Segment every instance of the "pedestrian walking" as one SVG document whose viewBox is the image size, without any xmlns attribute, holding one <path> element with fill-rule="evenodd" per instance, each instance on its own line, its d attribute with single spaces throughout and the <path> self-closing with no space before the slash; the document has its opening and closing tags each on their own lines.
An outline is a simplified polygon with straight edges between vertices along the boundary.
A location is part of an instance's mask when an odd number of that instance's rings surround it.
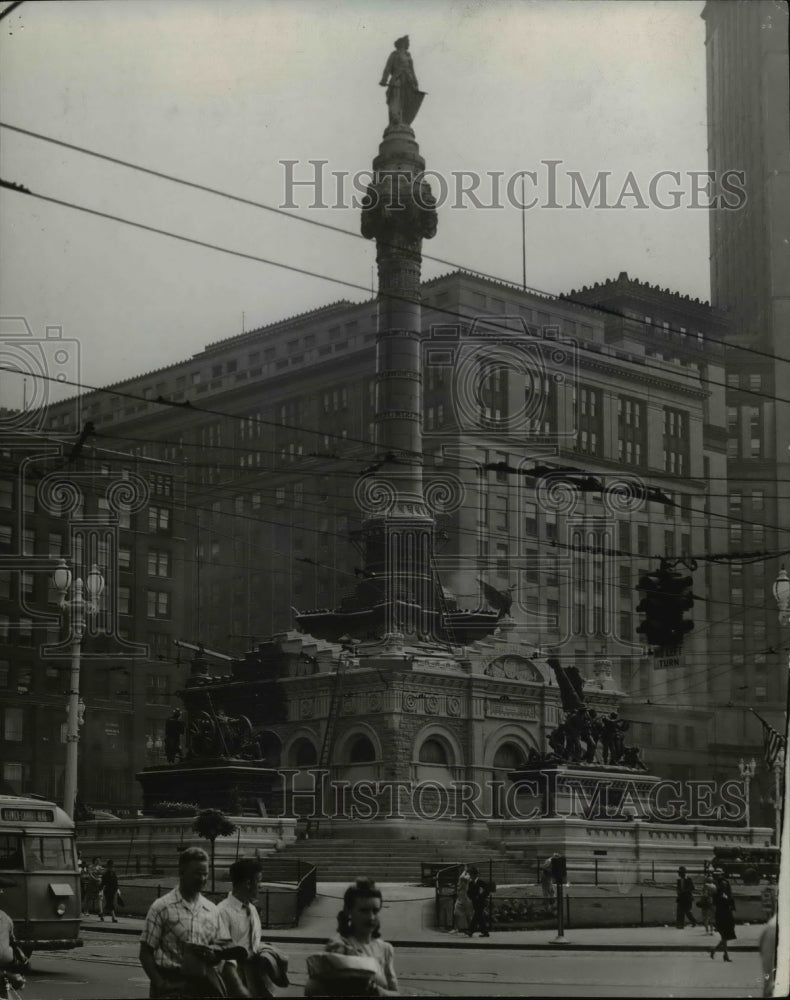
<svg viewBox="0 0 790 1000">
<path fill-rule="evenodd" d="M 103 870 L 98 857 L 93 857 L 92 861 L 86 868 L 81 877 L 82 898 L 83 914 L 89 914 L 95 911 L 97 915 L 101 915 L 100 889 Z"/>
<path fill-rule="evenodd" d="M 678 876 L 676 882 L 676 925 L 678 929 L 683 929 L 686 918 L 692 926 L 697 926 L 697 921 L 692 912 L 694 885 L 693 881 L 687 874 L 686 868 L 682 866 L 678 870 Z"/>
<path fill-rule="evenodd" d="M 477 929 L 483 938 L 490 936 L 487 911 L 488 903 L 491 893 L 491 887 L 487 882 L 480 878 L 478 870 L 475 866 L 470 866 L 469 871 L 471 877 L 468 889 L 468 896 L 472 906 L 473 915 L 467 933 L 471 937 Z"/>
<path fill-rule="evenodd" d="M 468 866 L 464 864 L 456 885 L 456 894 L 453 912 L 453 933 L 468 933 L 473 913 L 472 905 L 468 895 L 468 889 L 471 878 Z"/>
<path fill-rule="evenodd" d="M 232 890 L 218 905 L 221 939 L 243 949 L 244 959 L 225 961 L 222 973 L 230 997 L 245 997 L 268 998 L 274 997 L 273 986 L 286 987 L 290 983 L 287 975 L 288 959 L 273 945 L 262 942 L 260 918 L 255 904 L 258 896 L 262 864 L 254 858 L 240 858 L 230 866 Z"/>
<path fill-rule="evenodd" d="M 304 994 L 309 997 L 322 996 L 400 996 L 394 965 L 394 948 L 380 937 L 380 912 L 382 904 L 381 892 L 372 880 L 361 878 L 344 893 L 343 908 L 338 915 L 338 934 L 328 942 L 323 953 L 307 957 L 309 979 Z"/>
<path fill-rule="evenodd" d="M 225 997 L 227 993 L 223 982 L 214 969 L 220 941 L 220 921 L 217 907 L 200 893 L 208 879 L 209 861 L 207 853 L 200 848 L 191 847 L 184 850 L 179 857 L 179 882 L 177 887 L 154 901 L 148 911 L 141 937 L 139 957 L 143 969 L 150 981 L 150 999 Z"/>
<path fill-rule="evenodd" d="M 556 889 L 553 874 L 552 862 L 554 858 L 557 858 L 561 856 L 555 852 L 551 857 L 547 859 L 541 869 L 541 885 L 544 903 L 544 908 L 553 912 L 556 904 L 555 895 Z"/>
<path fill-rule="evenodd" d="M 714 907 L 714 925 L 720 939 L 715 948 L 710 950 L 710 958 L 714 959 L 716 951 L 723 949 L 723 959 L 726 963 L 731 961 L 728 951 L 728 942 L 736 938 L 734 918 L 735 905 L 729 882 L 725 877 L 722 869 L 716 868 L 713 874 L 716 881 L 716 888 L 713 899 Z"/>
<path fill-rule="evenodd" d="M 703 874 L 704 880 L 699 899 L 698 898 L 697 905 L 700 910 L 700 917 L 705 929 L 706 933 L 713 934 L 713 918 L 714 912 L 713 899 L 716 889 L 716 884 L 711 873 L 707 872 Z"/>
<path fill-rule="evenodd" d="M 116 914 L 116 905 L 119 888 L 117 875 L 114 868 L 114 863 L 112 859 L 108 859 L 105 870 L 101 876 L 100 882 L 101 888 L 101 899 L 100 920 L 104 922 L 104 917 L 105 913 L 109 914 L 113 922 L 118 922 Z"/>
</svg>

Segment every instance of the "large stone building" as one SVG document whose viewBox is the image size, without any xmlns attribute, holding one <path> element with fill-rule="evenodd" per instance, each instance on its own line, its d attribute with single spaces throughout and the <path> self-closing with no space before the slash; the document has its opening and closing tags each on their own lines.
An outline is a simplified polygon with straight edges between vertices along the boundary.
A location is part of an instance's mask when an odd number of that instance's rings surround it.
<svg viewBox="0 0 790 1000">
<path fill-rule="evenodd" d="M 765 551 L 776 556 L 732 565 L 730 585 L 729 698 L 734 708 L 720 712 L 716 750 L 723 772 L 731 773 L 746 749 L 758 756 L 762 741 L 760 725 L 748 709 L 753 706 L 781 732 L 785 729 L 788 633 L 779 626 L 771 588 L 790 542 L 790 204 L 790 104 L 788 100 L 788 9 L 786 4 L 735 1 L 726 3 L 708 2 L 703 10 L 706 32 L 709 167 L 719 184 L 725 171 L 741 171 L 746 200 L 734 210 L 713 209 L 710 213 L 711 302 L 728 316 L 726 361 L 727 463 L 730 545 L 737 552 Z M 773 788 L 772 776 L 759 769 L 755 797 L 769 799 Z"/>
<path fill-rule="evenodd" d="M 80 690 L 85 709 L 80 712 L 79 800 L 123 813 L 134 809 L 134 774 L 143 766 L 163 762 L 164 723 L 185 676 L 172 643 L 173 625 L 181 620 L 181 568 L 185 540 L 177 518 L 183 501 L 171 476 L 156 463 L 139 476 L 130 470 L 126 455 L 122 470 L 86 445 L 78 455 L 79 410 L 72 404 L 61 407 L 58 431 L 44 431 L 39 414 L 3 411 L 0 453 L 0 692 L 3 783 L 13 792 L 33 792 L 60 800 L 63 795 L 67 710 L 71 646 L 68 613 L 62 611 L 52 575 L 61 558 L 70 561 L 74 578 L 86 578 L 92 564 L 99 564 L 106 583 L 100 612 L 90 616 L 82 643 Z"/>
<path fill-rule="evenodd" d="M 456 272 L 423 284 L 423 435 L 425 495 L 445 539 L 435 557 L 446 596 L 461 608 L 487 607 L 480 581 L 513 595 L 511 639 L 540 655 L 552 648 L 575 659 L 595 690 L 618 692 L 630 702 L 623 711 L 654 772 L 676 778 L 708 775 L 707 743 L 715 739 L 714 705 L 725 697 L 720 660 L 723 583 L 708 563 L 694 573 L 695 630 L 686 640 L 679 666 L 642 653 L 635 586 L 641 570 L 656 569 L 660 558 L 719 553 L 727 545 L 723 502 L 706 484 L 724 473 L 725 438 L 721 356 L 722 316 L 704 304 L 630 280 L 627 276 L 557 299 L 468 273 Z M 293 629 L 295 611 L 335 607 L 359 580 L 362 562 L 348 539 L 361 526 L 364 504 L 357 484 L 361 474 L 378 464 L 374 440 L 376 304 L 342 302 L 213 344 L 188 360 L 83 397 L 83 416 L 95 424 L 94 457 L 115 473 L 172 475 L 173 504 L 162 522 L 147 510 L 132 515 L 131 527 L 147 551 L 127 567 L 129 595 L 118 607 L 119 623 L 134 641 L 154 643 L 160 653 L 172 639 L 185 638 L 240 657 L 267 637 Z M 533 737 L 491 754 L 514 766 L 534 741 L 543 750 L 546 732 L 539 727 Z M 294 753 L 276 754 L 284 763 L 319 755 L 320 747 L 298 749 L 283 729 L 275 739 Z M 148 553 L 157 537 L 179 542 L 180 555 L 161 563 Z M 536 469 L 573 469 L 565 483 L 523 474 Z M 51 430 L 64 430 L 66 408 L 52 408 Z M 150 594 L 162 592 L 169 603 L 151 603 Z M 648 490 L 659 490 L 665 502 L 648 499 Z M 502 659 L 492 646 L 486 662 Z M 501 348 L 491 356 L 492 335 Z"/>
</svg>

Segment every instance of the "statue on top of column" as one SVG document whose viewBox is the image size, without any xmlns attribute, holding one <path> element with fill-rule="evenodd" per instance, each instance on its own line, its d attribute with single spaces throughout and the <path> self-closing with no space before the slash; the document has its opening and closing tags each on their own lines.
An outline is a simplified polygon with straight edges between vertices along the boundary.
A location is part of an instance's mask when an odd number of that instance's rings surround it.
<svg viewBox="0 0 790 1000">
<path fill-rule="evenodd" d="M 395 47 L 388 59 L 379 85 L 387 87 L 386 100 L 389 111 L 389 125 L 411 125 L 418 112 L 425 94 L 419 90 L 411 56 L 409 52 L 409 36 L 403 36 L 395 41 Z"/>
</svg>

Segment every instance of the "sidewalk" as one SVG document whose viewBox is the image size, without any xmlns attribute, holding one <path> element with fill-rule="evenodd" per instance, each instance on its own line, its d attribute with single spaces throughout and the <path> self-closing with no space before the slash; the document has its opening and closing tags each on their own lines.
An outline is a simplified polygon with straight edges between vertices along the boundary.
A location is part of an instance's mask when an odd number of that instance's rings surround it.
<svg viewBox="0 0 790 1000">
<path fill-rule="evenodd" d="M 380 887 L 385 901 L 382 913 L 382 934 L 396 947 L 435 948 L 471 948 L 536 950 L 564 948 L 589 951 L 704 951 L 716 946 L 718 935 L 707 935 L 701 927 L 688 927 L 680 931 L 673 926 L 565 929 L 564 939 L 558 942 L 556 929 L 494 931 L 488 939 L 455 934 L 433 928 L 434 894 L 432 889 L 409 885 L 381 883 Z M 289 942 L 321 945 L 335 933 L 337 912 L 342 908 L 342 897 L 345 886 L 341 883 L 318 883 L 316 898 L 303 913 L 298 927 L 263 930 L 263 938 L 273 942 Z M 139 935 L 144 924 L 141 918 L 121 917 L 118 924 L 87 917 L 82 920 L 82 930 Z M 743 924 L 736 927 L 737 939 L 729 945 L 731 951 L 757 950 L 763 924 Z"/>
</svg>

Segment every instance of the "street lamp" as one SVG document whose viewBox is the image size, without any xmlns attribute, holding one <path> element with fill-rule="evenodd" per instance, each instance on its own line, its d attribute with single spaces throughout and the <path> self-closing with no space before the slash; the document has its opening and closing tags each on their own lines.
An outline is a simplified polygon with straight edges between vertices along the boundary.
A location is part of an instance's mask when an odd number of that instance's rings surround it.
<svg viewBox="0 0 790 1000">
<path fill-rule="evenodd" d="M 779 572 L 773 586 L 773 594 L 779 610 L 779 619 L 780 625 L 790 625 L 790 578 L 783 566 Z"/>
<path fill-rule="evenodd" d="M 81 577 L 73 581 L 74 595 L 70 600 L 68 596 L 72 586 L 72 573 L 64 560 L 60 560 L 53 577 L 54 584 L 61 595 L 60 608 L 69 611 L 70 636 L 72 640 L 66 747 L 64 810 L 73 820 L 77 786 L 78 747 L 80 716 L 80 695 L 79 691 L 80 675 L 81 642 L 85 632 L 87 615 L 98 611 L 98 602 L 104 588 L 105 581 L 97 565 L 93 565 L 84 585 Z M 87 594 L 87 601 L 83 596 L 83 587 Z"/>
<path fill-rule="evenodd" d="M 750 783 L 756 772 L 756 761 L 753 759 L 747 763 L 741 758 L 739 762 L 739 768 L 741 776 L 744 782 L 745 792 L 746 811 L 745 815 L 746 821 L 746 828 L 750 827 Z"/>
<path fill-rule="evenodd" d="M 784 772 L 786 754 L 784 750 L 779 750 L 774 763 L 774 777 L 775 781 L 774 794 L 775 820 L 775 843 L 777 847 L 780 845 L 782 809 L 782 780 Z"/>
</svg>

